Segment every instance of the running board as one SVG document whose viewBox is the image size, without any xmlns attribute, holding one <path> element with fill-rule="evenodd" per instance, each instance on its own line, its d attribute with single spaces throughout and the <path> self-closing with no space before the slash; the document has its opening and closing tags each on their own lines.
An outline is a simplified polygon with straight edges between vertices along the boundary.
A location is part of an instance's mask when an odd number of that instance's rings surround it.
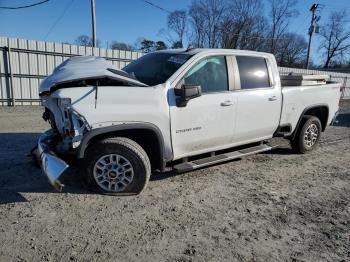
<svg viewBox="0 0 350 262">
<path fill-rule="evenodd" d="M 172 167 L 178 172 L 185 172 L 216 164 L 232 160 L 259 153 L 271 150 L 273 147 L 265 144 L 261 144 L 263 145 L 260 145 L 235 151 L 204 158 L 188 162 L 181 163 L 174 166 Z"/>
</svg>

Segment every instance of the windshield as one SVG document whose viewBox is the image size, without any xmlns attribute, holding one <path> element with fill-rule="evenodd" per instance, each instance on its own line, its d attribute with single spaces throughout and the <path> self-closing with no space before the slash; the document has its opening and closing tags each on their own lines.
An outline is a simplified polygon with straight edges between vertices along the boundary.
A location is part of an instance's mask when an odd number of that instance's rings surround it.
<svg viewBox="0 0 350 262">
<path fill-rule="evenodd" d="M 183 65 L 192 55 L 186 54 L 159 53 L 158 53 L 153 53 L 142 56 L 122 69 L 132 75 L 141 82 L 151 86 L 156 85 L 163 83 Z"/>
</svg>

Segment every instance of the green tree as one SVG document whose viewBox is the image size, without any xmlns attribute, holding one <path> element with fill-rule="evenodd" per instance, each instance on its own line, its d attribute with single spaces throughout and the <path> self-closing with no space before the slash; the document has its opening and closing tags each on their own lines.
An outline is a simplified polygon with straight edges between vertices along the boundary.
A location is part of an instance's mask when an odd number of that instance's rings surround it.
<svg viewBox="0 0 350 262">
<path fill-rule="evenodd" d="M 179 48 L 183 48 L 183 45 L 182 41 L 178 41 L 174 43 L 173 42 L 172 48 L 177 49 Z"/>
<path fill-rule="evenodd" d="M 157 41 L 155 47 L 156 50 L 163 50 L 167 49 L 167 45 L 162 41 Z"/>
<path fill-rule="evenodd" d="M 134 47 L 126 43 L 121 42 L 113 41 L 111 45 L 111 49 L 119 50 L 132 51 L 134 50 Z"/>
<path fill-rule="evenodd" d="M 152 52 L 155 50 L 155 42 L 151 40 L 148 39 L 144 39 L 141 43 L 141 48 L 140 48 L 143 52 L 147 53 Z"/>
</svg>

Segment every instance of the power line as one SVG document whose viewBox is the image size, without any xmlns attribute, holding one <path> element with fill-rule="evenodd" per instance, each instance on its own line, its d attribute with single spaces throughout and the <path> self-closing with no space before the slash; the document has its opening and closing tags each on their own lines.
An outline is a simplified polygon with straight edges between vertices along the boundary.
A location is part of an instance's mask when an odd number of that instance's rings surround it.
<svg viewBox="0 0 350 262">
<path fill-rule="evenodd" d="M 149 1 L 145 0 L 140 0 L 143 2 L 154 7 L 163 11 L 167 13 L 171 13 L 172 12 L 164 8 Z"/>
<path fill-rule="evenodd" d="M 45 34 L 44 39 L 44 41 L 56 26 L 58 23 L 64 16 L 73 3 L 74 1 L 75 0 L 71 0 L 66 6 L 60 15 L 49 29 L 47 33 Z"/>
<path fill-rule="evenodd" d="M 50 1 L 51 0 L 45 0 L 43 1 L 29 5 L 14 7 L 0 6 L 0 9 L 7 9 L 12 10 L 21 9 L 28 8 L 40 5 Z"/>
</svg>

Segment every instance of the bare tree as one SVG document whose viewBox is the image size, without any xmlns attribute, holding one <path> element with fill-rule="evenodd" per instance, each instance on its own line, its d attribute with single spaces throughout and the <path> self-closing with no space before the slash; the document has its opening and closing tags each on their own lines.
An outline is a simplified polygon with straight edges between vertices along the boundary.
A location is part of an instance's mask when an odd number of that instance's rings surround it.
<svg viewBox="0 0 350 262">
<path fill-rule="evenodd" d="M 77 37 L 74 42 L 77 46 L 78 45 L 84 46 L 91 47 L 93 46 L 93 42 L 91 37 L 86 35 L 81 35 Z M 96 41 L 96 47 L 100 47 L 101 46 L 101 42 L 98 38 Z"/>
<path fill-rule="evenodd" d="M 251 49 L 256 50 L 262 45 L 262 41 L 266 35 L 266 31 L 267 25 L 266 19 L 262 15 L 263 7 L 260 0 L 233 0 L 228 2 L 227 11 L 225 14 L 222 24 L 221 31 L 222 29 L 222 46 L 225 48 L 232 48 Z"/>
<path fill-rule="evenodd" d="M 296 67 L 303 67 L 307 50 L 307 43 L 305 39 L 302 35 L 294 33 L 284 33 L 277 44 L 276 53 L 276 59 L 279 66 Z"/>
<path fill-rule="evenodd" d="M 189 28 L 190 42 L 198 47 L 207 47 L 211 48 L 220 47 L 238 49 L 244 49 L 260 51 L 266 51 L 279 54 L 283 63 L 292 64 L 299 63 L 300 57 L 304 49 L 304 41 L 302 41 L 302 37 L 291 34 L 287 34 L 290 19 L 298 14 L 295 8 L 297 0 L 269 0 L 270 6 L 270 14 L 268 18 L 264 14 L 264 7 L 261 0 L 192 0 L 188 13 L 190 24 Z M 291 43 L 283 41 L 279 43 L 282 38 L 289 39 Z M 287 48 L 288 52 L 282 52 L 281 48 Z M 300 44 L 299 48 L 296 44 Z"/>
<path fill-rule="evenodd" d="M 241 36 L 238 42 L 238 48 L 241 49 L 260 51 L 266 51 L 268 43 L 267 39 L 269 32 L 269 26 L 266 18 L 262 16 L 257 16 L 252 19 L 249 21 L 248 26 L 244 28 L 241 33 Z"/>
<path fill-rule="evenodd" d="M 192 30 L 192 34 L 191 39 L 193 43 L 196 47 L 204 47 L 205 30 L 204 21 L 205 20 L 204 13 L 202 6 L 197 2 L 199 1 L 193 1 L 190 7 L 189 12 L 190 19 Z"/>
<path fill-rule="evenodd" d="M 158 31 L 157 36 L 162 39 L 166 40 L 166 41 L 169 45 L 170 46 L 174 45 L 177 41 L 178 40 L 174 39 L 173 33 L 172 35 L 170 31 L 168 28 L 166 29 L 163 28 Z M 182 46 L 181 47 L 182 49 Z"/>
<path fill-rule="evenodd" d="M 201 47 L 205 46 L 210 48 L 214 48 L 219 46 L 221 41 L 221 26 L 222 22 L 227 6 L 225 0 L 193 0 L 193 1 L 190 7 L 189 14 L 193 30 L 194 41 L 197 46 Z"/>
<path fill-rule="evenodd" d="M 81 35 L 77 37 L 74 42 L 77 45 L 86 46 L 90 46 L 91 42 L 91 37 L 90 37 L 86 35 Z"/>
<path fill-rule="evenodd" d="M 289 23 L 290 19 L 297 16 L 299 12 L 295 9 L 296 3 L 297 5 L 297 0 L 269 0 L 271 5 L 270 8 L 271 29 L 270 36 L 270 52 L 275 53 L 276 46 L 278 42 L 281 37 L 287 30 Z"/>
<path fill-rule="evenodd" d="M 321 32 L 320 34 L 323 39 L 322 43 L 320 47 L 324 51 L 326 58 L 325 65 L 324 63 L 324 68 L 328 68 L 333 59 L 339 59 L 343 58 L 346 51 L 350 49 L 350 32 L 347 28 L 346 23 L 346 11 L 342 11 L 338 12 L 333 12 L 330 16 L 328 21 L 325 25 L 321 27 Z"/>
<path fill-rule="evenodd" d="M 183 41 L 187 26 L 187 14 L 185 10 L 177 10 L 170 13 L 167 18 L 167 23 L 168 29 L 172 30 L 177 35 L 177 39 L 172 43 L 174 44 L 176 43 L 180 48 L 183 47 Z"/>
<path fill-rule="evenodd" d="M 218 47 L 221 39 L 221 22 L 224 16 L 225 12 L 225 2 L 221 0 L 206 0 L 204 3 L 207 8 L 204 9 L 205 13 L 206 21 L 205 26 L 207 30 L 205 31 L 206 33 L 207 39 L 206 41 L 209 48 L 213 48 Z"/>
</svg>

